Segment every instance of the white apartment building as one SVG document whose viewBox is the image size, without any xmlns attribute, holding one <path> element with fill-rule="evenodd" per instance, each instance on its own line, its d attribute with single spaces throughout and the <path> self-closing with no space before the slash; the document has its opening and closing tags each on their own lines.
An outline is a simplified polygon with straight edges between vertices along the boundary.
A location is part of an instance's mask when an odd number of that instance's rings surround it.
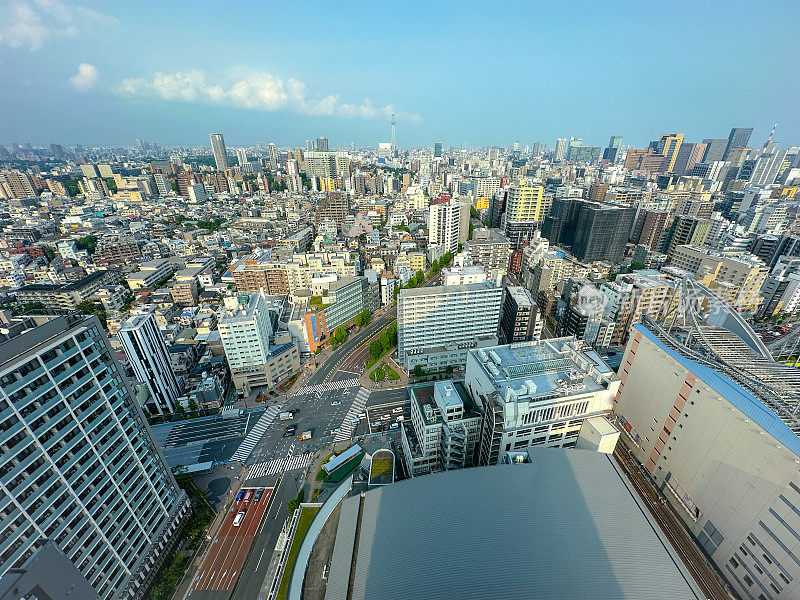
<svg viewBox="0 0 800 600">
<path fill-rule="evenodd" d="M 157 259 L 144 262 L 139 265 L 139 271 L 127 276 L 126 281 L 132 291 L 153 286 L 159 281 L 165 277 L 172 275 L 174 271 L 172 263 L 166 259 Z"/>
<path fill-rule="evenodd" d="M 468 235 L 470 211 L 469 204 L 453 200 L 447 202 L 430 204 L 429 210 L 428 231 L 428 240 L 431 245 L 437 244 L 444 247 L 445 251 L 454 253 L 458 252 L 458 245 L 466 240 Z"/>
<path fill-rule="evenodd" d="M 300 366 L 298 347 L 289 334 L 276 334 L 276 328 L 279 312 L 283 303 L 278 297 L 277 302 L 271 302 L 263 292 L 226 297 L 219 316 L 218 329 L 235 387 L 248 395 L 253 388 L 262 386 L 272 388 L 299 370 Z"/>
<path fill-rule="evenodd" d="M 181 392 L 177 379 L 174 373 L 165 342 L 154 316 L 150 313 L 134 315 L 125 321 L 117 335 L 138 381 L 146 386 L 150 392 L 150 400 L 146 408 L 153 414 L 174 412 Z"/>
<path fill-rule="evenodd" d="M 397 312 L 398 334 L 398 360 L 409 372 L 418 365 L 425 370 L 439 370 L 451 366 L 465 367 L 468 350 L 479 345 L 492 345 L 496 343 L 503 289 L 486 282 L 471 284 L 402 290 L 399 295 Z"/>
</svg>

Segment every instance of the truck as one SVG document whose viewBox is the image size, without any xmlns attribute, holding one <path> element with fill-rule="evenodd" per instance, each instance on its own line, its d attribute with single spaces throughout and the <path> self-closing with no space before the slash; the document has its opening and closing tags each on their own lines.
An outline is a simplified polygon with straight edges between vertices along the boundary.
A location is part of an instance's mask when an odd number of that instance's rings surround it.
<svg viewBox="0 0 800 600">
<path fill-rule="evenodd" d="M 238 418 L 244 415 L 244 409 L 224 409 L 221 414 L 221 417 L 224 419 Z"/>
<path fill-rule="evenodd" d="M 279 419 L 282 421 L 291 420 L 293 417 L 293 413 L 289 411 L 290 412 L 281 412 L 279 415 Z"/>
<path fill-rule="evenodd" d="M 310 431 L 303 431 L 299 437 L 299 441 L 304 441 L 308 440 L 312 438 L 312 432 Z"/>
</svg>

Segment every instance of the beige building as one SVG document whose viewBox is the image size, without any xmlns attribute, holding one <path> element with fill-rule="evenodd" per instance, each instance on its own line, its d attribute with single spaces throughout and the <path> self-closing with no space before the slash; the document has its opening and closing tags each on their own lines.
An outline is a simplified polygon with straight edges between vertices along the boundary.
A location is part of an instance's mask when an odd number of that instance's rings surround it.
<svg viewBox="0 0 800 600">
<path fill-rule="evenodd" d="M 670 265 L 692 273 L 698 281 L 719 294 L 739 310 L 745 310 L 758 306 L 761 301 L 760 290 L 769 272 L 767 265 L 757 257 L 747 253 L 724 255 L 707 248 L 690 245 L 676 246 Z"/>
<path fill-rule="evenodd" d="M 745 376 L 738 365 L 704 361 L 703 365 L 687 357 L 688 352 L 674 337 L 636 325 L 619 371 L 622 383 L 614 402 L 614 412 L 623 432 L 621 439 L 629 446 L 694 537 L 740 597 L 749 600 L 800 599 L 800 442 L 797 421 L 790 415 L 798 394 L 797 376 L 784 373 L 785 368 L 738 347 L 736 356 L 745 355 L 741 365 L 753 371 Z M 785 398 L 774 406 L 786 406 L 784 421 L 764 403 L 769 400 L 761 381 L 768 382 L 772 392 Z M 725 346 L 738 344 L 729 332 L 705 328 L 705 334 L 718 336 Z"/>
</svg>

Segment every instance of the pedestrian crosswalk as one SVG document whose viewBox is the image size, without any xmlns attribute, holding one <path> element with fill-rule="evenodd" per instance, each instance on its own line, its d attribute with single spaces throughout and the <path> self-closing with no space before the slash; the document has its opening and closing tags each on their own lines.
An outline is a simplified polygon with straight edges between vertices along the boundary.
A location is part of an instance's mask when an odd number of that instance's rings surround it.
<svg viewBox="0 0 800 600">
<path fill-rule="evenodd" d="M 352 433 L 355 427 L 354 420 L 363 411 L 370 394 L 369 390 L 362 387 L 357 394 L 338 431 L 334 437 L 334 442 L 338 442 L 348 440 L 352 437 Z"/>
<path fill-rule="evenodd" d="M 250 479 L 268 475 L 273 475 L 278 473 L 307 467 L 312 461 L 313 453 L 305 453 L 278 459 L 278 458 L 251 466 L 248 470 L 247 478 Z"/>
<path fill-rule="evenodd" d="M 281 405 L 275 405 L 270 407 L 265 411 L 251 431 L 247 435 L 231 458 L 230 462 L 244 462 L 250 455 L 255 446 L 256 446 L 267 429 L 281 409 Z"/>
<path fill-rule="evenodd" d="M 330 391 L 351 388 L 360 386 L 360 380 L 357 378 L 350 379 L 333 382 L 328 382 L 320 384 L 306 385 L 298 390 L 295 395 L 301 395 L 309 393 L 324 393 Z"/>
</svg>

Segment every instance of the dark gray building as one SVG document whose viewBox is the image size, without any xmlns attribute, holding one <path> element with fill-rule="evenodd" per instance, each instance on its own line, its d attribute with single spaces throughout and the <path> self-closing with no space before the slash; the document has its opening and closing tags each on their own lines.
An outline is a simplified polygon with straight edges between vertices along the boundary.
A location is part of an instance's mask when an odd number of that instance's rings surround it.
<svg viewBox="0 0 800 600">
<path fill-rule="evenodd" d="M 619 262 L 623 257 L 635 214 L 634 207 L 607 203 L 586 201 L 578 198 L 562 198 L 554 200 L 553 206 L 543 225 L 542 234 L 554 245 L 570 247 L 572 253 L 580 262 L 606 261 L 613 263 Z"/>
<path fill-rule="evenodd" d="M 510 286 L 505 288 L 499 327 L 499 336 L 501 343 L 507 344 L 524 341 L 528 341 L 541 338 L 542 322 L 538 314 L 538 307 L 534 301 L 529 290 L 523 287 L 515 286 Z"/>
<path fill-rule="evenodd" d="M 723 160 L 727 158 L 732 148 L 740 147 L 741 148 L 747 147 L 749 142 L 750 137 L 753 131 L 753 128 L 732 128 L 729 135 L 723 156 Z"/>
<path fill-rule="evenodd" d="M 727 139 L 704 139 L 703 142 L 707 144 L 706 150 L 702 160 L 702 162 L 711 162 L 724 160 L 728 141 Z"/>
</svg>

